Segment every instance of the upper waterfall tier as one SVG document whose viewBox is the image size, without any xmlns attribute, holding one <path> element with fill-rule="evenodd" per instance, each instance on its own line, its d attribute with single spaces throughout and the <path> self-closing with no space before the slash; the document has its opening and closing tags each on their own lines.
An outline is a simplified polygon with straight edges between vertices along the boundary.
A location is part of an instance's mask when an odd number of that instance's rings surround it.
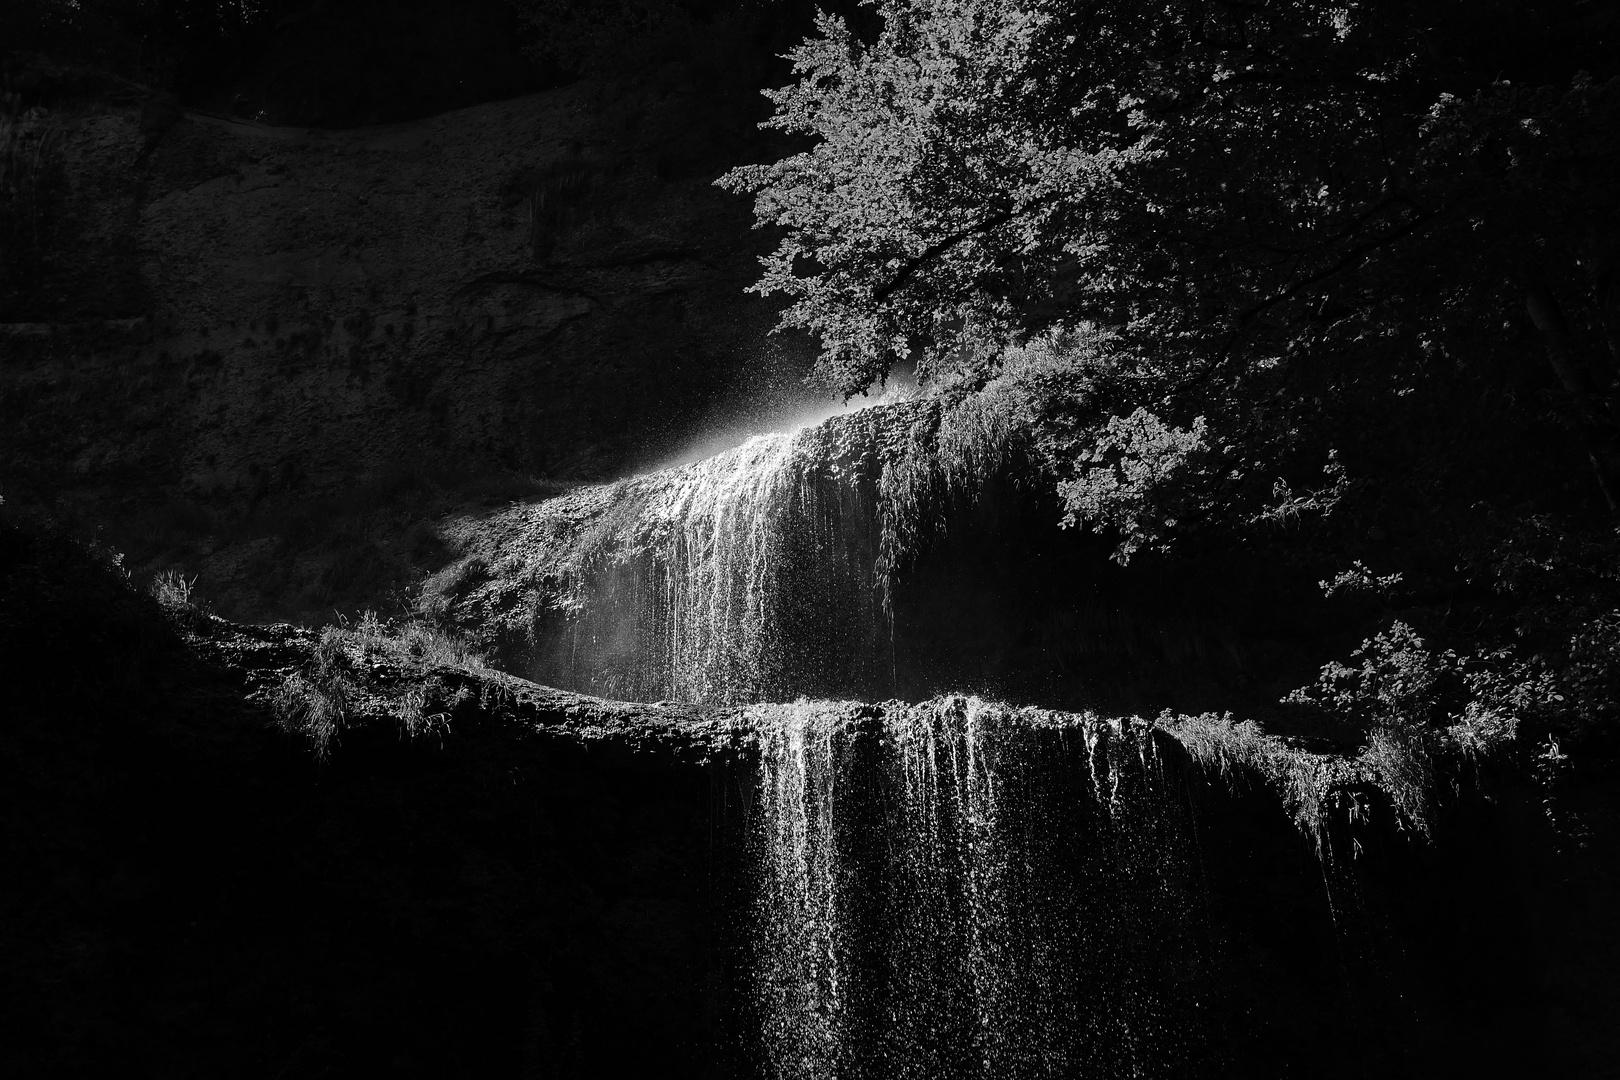
<svg viewBox="0 0 1620 1080">
<path fill-rule="evenodd" d="M 917 402 L 864 410 L 789 434 L 760 434 L 732 450 L 690 465 L 587 488 L 535 505 L 518 506 L 464 529 L 468 554 L 429 583 L 428 595 L 453 608 L 456 618 L 498 642 L 510 662 L 538 681 L 626 700 L 677 700 L 721 704 L 822 695 L 884 694 L 893 663 L 884 556 L 883 481 L 914 443 L 914 429 L 931 430 L 938 418 L 933 404 Z"/>
<path fill-rule="evenodd" d="M 967 398 L 916 400 L 872 407 L 790 433 L 761 435 L 709 459 L 443 524 L 440 534 L 457 558 L 425 583 L 424 613 L 476 638 L 505 670 L 570 690 L 620 699 L 721 705 L 809 698 L 881 700 L 963 692 L 1069 709 L 1156 713 L 1165 707 L 1192 713 L 1274 703 L 1277 696 L 1315 675 L 1319 659 L 1297 632 L 1269 567 L 1254 561 L 1215 575 L 1199 558 L 1118 565 L 1108 559 L 1115 538 L 1091 529 L 1065 528 L 1056 486 L 1027 446 Z M 1268 685 L 1257 679 L 1256 659 L 1295 670 Z"/>
</svg>

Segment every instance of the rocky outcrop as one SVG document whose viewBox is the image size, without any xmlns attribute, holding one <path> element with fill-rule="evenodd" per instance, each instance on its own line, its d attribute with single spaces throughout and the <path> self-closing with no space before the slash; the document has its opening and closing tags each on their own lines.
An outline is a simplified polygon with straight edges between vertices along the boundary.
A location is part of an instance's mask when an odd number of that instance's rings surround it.
<svg viewBox="0 0 1620 1080">
<path fill-rule="evenodd" d="M 618 702 L 553 689 L 487 667 L 411 662 L 362 648 L 357 662 L 347 665 L 356 677 L 348 683 L 341 732 L 381 726 L 408 738 L 416 734 L 400 723 L 399 702 L 414 695 L 427 720 L 422 729 L 429 735 L 454 728 L 460 735 L 476 729 L 499 729 L 511 738 L 561 744 L 623 758 L 644 755 L 649 762 L 664 765 L 734 764 L 746 760 L 756 741 L 752 724 L 741 710 L 708 710 L 671 703 Z M 245 700 L 270 715 L 287 677 L 307 668 L 322 642 L 322 633 L 285 624 L 253 626 L 210 620 L 189 640 L 199 656 L 218 671 L 228 673 L 242 688 Z"/>
<path fill-rule="evenodd" d="M 319 489 L 412 461 L 464 472 L 503 467 L 548 476 L 601 476 L 617 469 L 712 403 L 746 352 L 753 361 L 770 312 L 740 295 L 753 272 L 746 205 L 709 187 L 725 162 L 681 161 L 670 144 L 705 134 L 680 93 L 578 86 L 474 107 L 424 121 L 345 131 L 276 127 L 192 113 L 155 117 L 149 100 L 31 109 L 16 119 L 26 144 L 52 159 L 53 203 L 38 210 L 52 234 L 42 289 L 13 298 L 3 324 L 10 482 L 93 484 L 138 474 L 197 495 Z"/>
<path fill-rule="evenodd" d="M 421 554 L 389 547 L 400 528 L 335 526 L 324 509 L 299 538 L 285 518 L 314 499 L 429 477 L 451 496 L 603 479 L 665 456 L 723 414 L 761 415 L 800 404 L 806 352 L 783 338 L 766 339 L 774 309 L 742 292 L 756 271 L 747 203 L 712 187 L 712 178 L 755 147 L 748 104 L 680 82 L 584 83 L 405 123 L 346 130 L 281 127 L 181 110 L 172 98 L 103 76 L 76 80 L 60 70 L 1 103 L 7 182 L 21 185 L 6 203 L 0 303 L 0 482 L 5 492 L 99 523 L 141 568 L 180 563 L 202 574 L 228 609 L 253 618 L 300 616 L 370 601 L 422 568 Z M 310 552 L 335 533 L 367 533 L 346 552 Z M 275 573 L 253 568 L 267 539 L 277 546 Z M 386 568 L 360 583 L 343 562 Z"/>
</svg>

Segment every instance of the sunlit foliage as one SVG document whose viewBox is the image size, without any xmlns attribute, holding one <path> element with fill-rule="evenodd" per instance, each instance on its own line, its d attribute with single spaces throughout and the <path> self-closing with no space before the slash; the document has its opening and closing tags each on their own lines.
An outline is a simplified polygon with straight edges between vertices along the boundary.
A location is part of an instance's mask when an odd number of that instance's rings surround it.
<svg viewBox="0 0 1620 1080">
<path fill-rule="evenodd" d="M 1369 709 L 1449 725 L 1470 707 L 1569 718 L 1608 714 L 1615 512 L 1620 477 L 1620 14 L 1606 5 L 1418 3 L 1209 5 L 1183 0 L 1125 0 L 1083 5 L 1044 0 L 878 0 L 881 30 L 869 35 L 830 15 L 791 55 L 796 81 L 771 93 L 774 128 L 804 139 L 798 153 L 733 170 L 720 183 L 753 196 L 759 223 L 780 231 L 755 290 L 787 298 L 782 324 L 820 338 L 822 374 L 845 393 L 858 393 L 908 361 L 955 414 L 1023 443 L 1049 475 L 1068 523 L 1110 535 L 1118 561 L 1194 549 L 1259 551 L 1367 612 L 1363 668 L 1327 672 L 1314 700 L 1383 732 Z M 1371 657 L 1437 681 L 1397 692 Z M 1545 563 L 1514 554 L 1532 543 L 1552 548 Z M 1356 561 L 1387 539 L 1376 566 Z M 1462 688 L 1448 708 L 1441 683 Z"/>
</svg>

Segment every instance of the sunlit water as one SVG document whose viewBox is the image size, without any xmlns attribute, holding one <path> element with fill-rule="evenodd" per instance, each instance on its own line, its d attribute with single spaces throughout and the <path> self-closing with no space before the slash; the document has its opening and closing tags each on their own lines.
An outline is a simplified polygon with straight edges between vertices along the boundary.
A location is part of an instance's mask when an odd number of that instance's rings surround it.
<svg viewBox="0 0 1620 1080">
<path fill-rule="evenodd" d="M 750 710 L 760 728 L 760 871 L 753 922 L 756 988 L 768 1074 L 781 1080 L 844 1077 L 953 1078 L 1173 1076 L 1195 1040 L 1200 953 L 1193 930 L 1197 912 L 1188 818 L 1153 732 L 1138 725 L 953 698 L 914 706 L 859 707 L 811 702 Z"/>
<path fill-rule="evenodd" d="M 715 704 L 790 699 L 801 695 L 870 692 L 888 661 L 888 633 L 876 574 L 880 533 L 878 424 L 848 424 L 755 436 L 734 449 L 692 464 L 620 483 L 605 496 L 610 504 L 578 538 L 571 568 L 576 604 L 561 647 L 538 676 L 572 688 L 630 700 L 679 700 Z"/>
<path fill-rule="evenodd" d="M 957 696 L 920 704 L 807 701 L 806 697 L 887 697 L 894 647 L 879 579 L 887 470 L 906 431 L 938 418 L 918 402 L 877 417 L 850 416 L 795 431 L 758 435 L 705 460 L 560 497 L 529 522 L 568 615 L 549 645 L 541 680 L 620 699 L 741 705 L 759 749 L 751 823 L 754 864 L 746 953 L 756 1055 L 771 1080 L 997 1080 L 1164 1077 L 1196 1073 L 1211 985 L 1191 814 L 1173 737 L 1145 723 L 1012 707 Z"/>
</svg>

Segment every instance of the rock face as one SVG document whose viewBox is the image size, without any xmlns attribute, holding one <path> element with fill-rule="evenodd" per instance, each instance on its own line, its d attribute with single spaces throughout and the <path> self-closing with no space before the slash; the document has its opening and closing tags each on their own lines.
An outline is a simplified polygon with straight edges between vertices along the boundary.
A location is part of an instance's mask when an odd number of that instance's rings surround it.
<svg viewBox="0 0 1620 1080">
<path fill-rule="evenodd" d="M 803 349 L 765 336 L 774 315 L 768 302 L 742 294 L 755 269 L 747 203 L 712 187 L 711 180 L 753 150 L 750 106 L 694 87 L 584 83 L 407 123 L 349 130 L 276 127 L 182 111 L 171 98 L 104 77 L 81 85 L 59 71 L 29 95 L 7 98 L 0 146 L 22 194 L 5 206 L 8 237 L 0 311 L 0 482 L 8 493 L 86 509 L 140 565 L 182 561 L 222 588 L 275 525 L 229 538 L 237 550 L 215 559 L 222 532 L 249 511 L 425 473 L 461 488 L 495 475 L 558 482 L 605 478 L 661 457 L 729 410 L 790 408 L 806 397 Z M 332 607 L 332 598 L 308 583 L 300 603 L 235 608 L 258 616 Z M 158 507 L 180 527 L 158 540 L 143 518 Z M 294 587 L 259 581 L 251 587 L 274 594 Z"/>
<path fill-rule="evenodd" d="M 751 272 L 746 205 L 708 186 L 716 170 L 680 161 L 665 143 L 687 118 L 679 95 L 644 91 L 625 101 L 585 84 L 410 123 L 348 131 L 272 127 L 193 114 L 153 118 L 150 104 L 44 111 L 18 121 L 60 159 L 60 233 L 47 295 L 15 299 L 4 325 L 10 441 L 42 481 L 59 459 L 88 483 L 125 469 L 161 467 L 165 480 L 193 492 L 329 485 L 409 460 L 473 470 L 501 465 L 547 475 L 603 476 L 714 396 L 722 378 L 763 328 L 769 312 L 740 298 Z M 155 422 L 132 433 L 130 410 Z M 100 416 L 82 407 L 86 396 L 106 403 Z M 59 424 L 67 404 L 77 424 Z"/>
</svg>

